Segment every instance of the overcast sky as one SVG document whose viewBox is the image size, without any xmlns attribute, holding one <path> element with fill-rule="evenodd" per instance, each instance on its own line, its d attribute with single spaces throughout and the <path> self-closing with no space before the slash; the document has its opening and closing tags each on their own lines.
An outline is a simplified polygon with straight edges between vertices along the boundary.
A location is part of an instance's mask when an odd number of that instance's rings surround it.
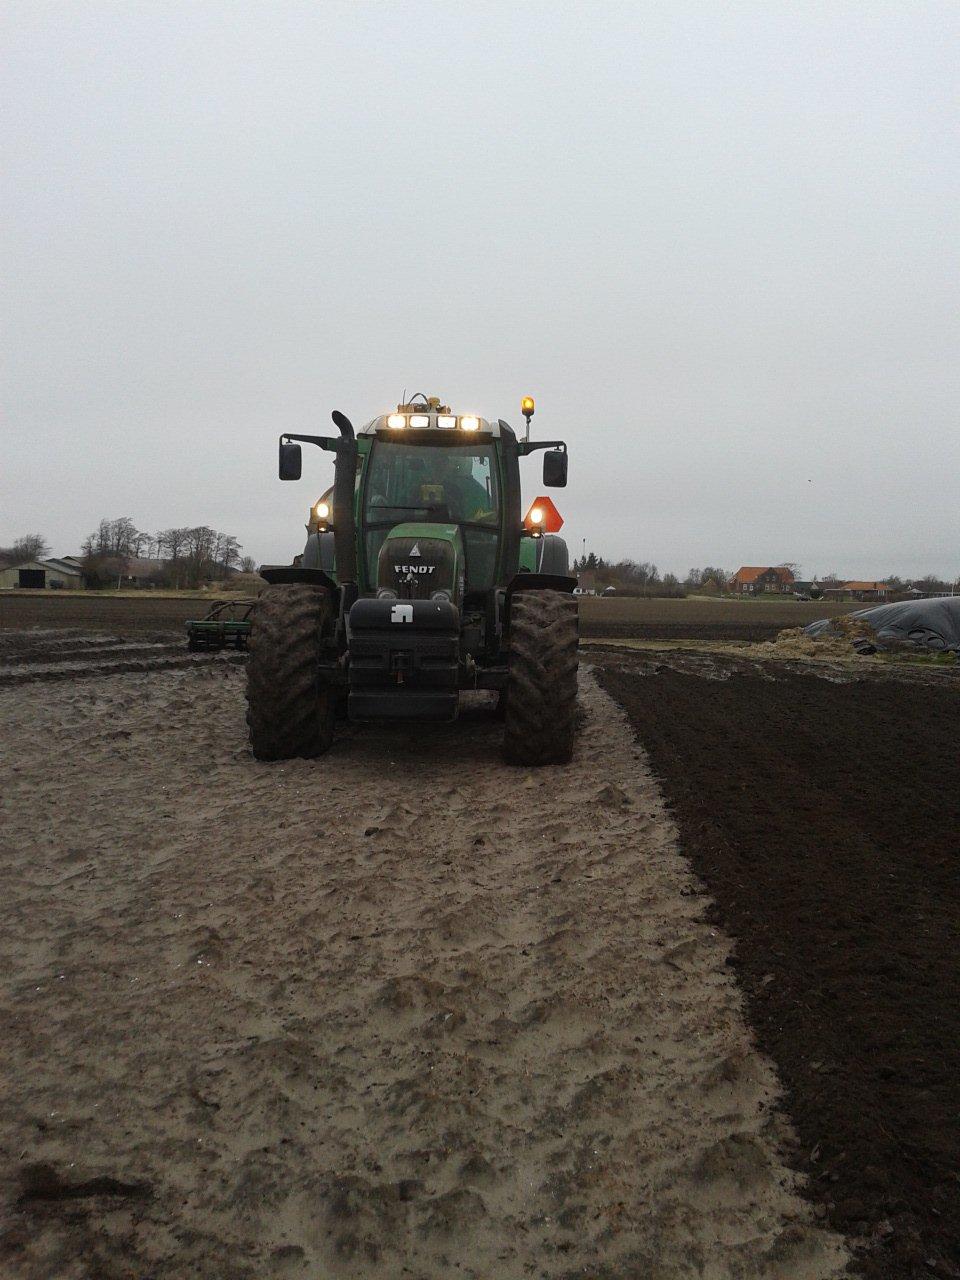
<svg viewBox="0 0 960 1280">
<path fill-rule="evenodd" d="M 807 574 L 960 574 L 960 381 L 958 377 L 960 6 L 956 3 L 775 3 L 334 3 L 6 0 L 3 81 L 5 123 L 3 448 L 0 454 L 0 545 L 25 532 L 45 532 L 55 554 L 74 553 L 102 516 L 128 515 L 143 529 L 204 522 L 236 535 L 257 561 L 288 561 L 301 547 L 307 506 L 333 478 L 329 455 L 305 451 L 304 481 L 283 486 L 276 478 L 277 432 L 327 430 L 332 407 L 361 422 L 396 405 L 404 389 L 440 395 L 456 409 L 520 423 L 520 395 L 537 396 L 535 432 L 571 445 L 570 487 L 555 495 L 572 549 L 654 561 L 663 569 L 797 561 Z M 524 462 L 524 494 L 539 493 L 539 461 Z"/>
</svg>

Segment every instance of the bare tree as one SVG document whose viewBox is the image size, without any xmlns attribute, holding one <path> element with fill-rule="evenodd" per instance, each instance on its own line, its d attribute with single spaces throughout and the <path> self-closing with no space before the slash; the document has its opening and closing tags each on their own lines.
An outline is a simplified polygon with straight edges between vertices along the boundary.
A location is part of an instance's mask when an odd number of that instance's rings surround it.
<svg viewBox="0 0 960 1280">
<path fill-rule="evenodd" d="M 171 527 L 152 534 L 138 530 L 129 517 L 101 520 L 96 531 L 89 535 L 82 544 L 85 566 L 93 582 L 107 586 L 112 578 L 114 583 L 128 571 L 128 559 L 154 556 L 168 560 L 166 566 L 158 570 L 157 581 L 162 578 L 175 587 L 198 586 L 206 579 L 240 565 L 242 548 L 237 538 L 206 526 Z M 41 540 L 44 551 L 47 544 Z"/>
<path fill-rule="evenodd" d="M 41 559 L 49 553 L 49 547 L 43 534 L 36 533 L 24 535 L 16 539 L 10 547 L 0 548 L 0 560 L 12 563 Z"/>
<path fill-rule="evenodd" d="M 634 584 L 642 588 L 648 587 L 660 580 L 659 570 L 656 565 L 650 562 L 638 562 L 631 560 L 626 560 L 617 563 L 613 568 L 613 577 L 625 583 Z"/>
<path fill-rule="evenodd" d="M 138 558 L 145 557 L 149 557 L 150 547 L 153 539 L 149 533 L 141 531 L 135 531 L 131 540 L 131 550 L 133 555 Z"/>
<path fill-rule="evenodd" d="M 950 590 L 951 584 L 933 574 L 929 574 L 913 580 L 913 587 L 925 593 L 929 593 L 946 592 Z"/>
<path fill-rule="evenodd" d="M 114 519 L 102 519 L 99 524 L 97 530 L 84 540 L 83 550 L 86 557 L 101 557 L 126 558 L 135 557 L 145 535 L 139 532 L 130 517 L 126 516 Z"/>
<path fill-rule="evenodd" d="M 136 546 L 140 535 L 131 519 L 125 516 L 111 522 L 112 552 L 119 557 L 135 557 L 137 553 Z"/>
<path fill-rule="evenodd" d="M 213 562 L 213 554 L 217 540 L 217 533 L 208 526 L 196 526 L 186 530 L 185 558 L 187 567 L 187 583 L 193 587 L 199 587 Z"/>
<path fill-rule="evenodd" d="M 158 553 L 164 553 L 172 561 L 178 561 L 184 556 L 190 530 L 182 527 L 172 527 L 161 531 L 156 534 L 156 542 Z"/>
<path fill-rule="evenodd" d="M 241 559 L 240 554 L 242 547 L 237 538 L 231 535 L 221 535 L 222 543 L 219 561 L 227 570 L 238 567 Z"/>
</svg>

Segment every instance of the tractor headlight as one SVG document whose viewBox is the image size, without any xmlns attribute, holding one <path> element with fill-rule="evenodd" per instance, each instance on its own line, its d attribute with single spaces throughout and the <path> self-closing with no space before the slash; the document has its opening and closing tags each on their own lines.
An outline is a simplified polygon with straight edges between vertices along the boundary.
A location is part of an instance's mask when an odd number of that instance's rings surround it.
<svg viewBox="0 0 960 1280">
<path fill-rule="evenodd" d="M 443 414 L 437 416 L 437 426 L 442 429 L 455 429 L 457 424 L 457 420 L 455 415 Z"/>
<path fill-rule="evenodd" d="M 476 416 L 468 415 L 460 417 L 460 428 L 465 431 L 477 431 L 479 428 L 479 420 Z"/>
<path fill-rule="evenodd" d="M 328 520 L 331 514 L 329 503 L 322 501 L 318 501 L 314 509 L 315 516 L 318 522 L 324 522 Z"/>
<path fill-rule="evenodd" d="M 425 414 L 411 414 L 409 420 L 409 424 L 411 428 L 424 428 L 429 427 L 430 422 L 429 415 Z"/>
<path fill-rule="evenodd" d="M 406 417 L 402 414 L 396 413 L 388 416 L 387 421 L 387 426 L 392 429 L 398 429 L 405 428 L 406 424 Z"/>
</svg>

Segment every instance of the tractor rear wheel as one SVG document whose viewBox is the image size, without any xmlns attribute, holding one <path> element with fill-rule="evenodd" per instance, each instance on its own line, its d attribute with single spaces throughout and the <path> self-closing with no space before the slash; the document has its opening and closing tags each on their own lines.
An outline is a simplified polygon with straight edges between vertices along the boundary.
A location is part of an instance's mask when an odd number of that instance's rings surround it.
<svg viewBox="0 0 960 1280">
<path fill-rule="evenodd" d="M 509 667 L 504 710 L 504 755 L 509 762 L 526 766 L 565 763 L 572 758 L 576 717 L 578 653 L 578 602 L 568 593 L 546 590 L 514 593 L 511 601 L 508 652 Z"/>
<path fill-rule="evenodd" d="M 319 662 L 324 641 L 333 635 L 333 615 L 329 594 L 321 588 L 297 585 L 270 586 L 261 593 L 252 617 L 247 666 L 247 720 L 254 757 L 261 760 L 277 760 L 295 757 L 314 757 L 328 750 L 333 740 L 335 693 L 319 680 Z"/>
</svg>

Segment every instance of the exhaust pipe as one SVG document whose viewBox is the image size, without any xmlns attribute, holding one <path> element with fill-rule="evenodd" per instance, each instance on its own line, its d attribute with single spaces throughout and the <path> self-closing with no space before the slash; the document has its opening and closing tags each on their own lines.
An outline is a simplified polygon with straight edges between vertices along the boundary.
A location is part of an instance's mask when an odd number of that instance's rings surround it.
<svg viewBox="0 0 960 1280">
<path fill-rule="evenodd" d="M 342 436 L 336 450 L 335 479 L 333 497 L 333 526 L 337 576 L 341 584 L 357 583 L 356 526 L 354 508 L 354 499 L 358 452 L 355 433 L 352 423 L 342 412 L 334 410 L 331 418 Z"/>
</svg>

